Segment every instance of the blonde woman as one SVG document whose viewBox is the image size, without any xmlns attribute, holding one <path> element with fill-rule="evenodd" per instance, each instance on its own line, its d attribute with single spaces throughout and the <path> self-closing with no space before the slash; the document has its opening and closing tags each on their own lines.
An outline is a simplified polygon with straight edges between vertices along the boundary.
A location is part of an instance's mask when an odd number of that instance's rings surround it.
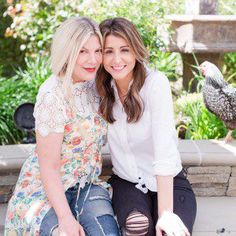
<svg viewBox="0 0 236 236">
<path fill-rule="evenodd" d="M 79 236 L 90 235 L 94 236 L 119 235 L 117 224 L 114 217 L 108 192 L 103 182 L 99 181 L 98 176 L 101 172 L 101 147 L 104 143 L 107 128 L 107 124 L 97 112 L 99 98 L 97 97 L 94 82 L 95 75 L 102 61 L 102 42 L 100 32 L 96 22 L 84 17 L 75 17 L 65 21 L 57 30 L 53 39 L 51 51 L 51 63 L 53 75 L 44 82 L 38 93 L 34 114 L 36 123 L 36 149 L 33 155 L 26 160 L 23 166 L 13 195 L 8 206 L 5 228 L 5 235 L 19 235 L 44 236 L 48 235 Z"/>
<path fill-rule="evenodd" d="M 111 153 L 114 174 L 110 180 L 113 190 L 113 206 L 120 226 L 126 236 L 162 236 L 163 231 L 169 236 L 189 236 L 192 231 L 196 213 L 196 202 L 194 194 L 182 168 L 179 152 L 177 151 L 176 136 L 172 107 L 171 90 L 166 76 L 160 72 L 151 70 L 146 67 L 148 54 L 141 38 L 135 26 L 125 18 L 115 18 L 103 21 L 99 26 L 104 39 L 103 65 L 97 75 L 97 87 L 101 98 L 100 111 L 105 119 L 109 122 L 108 131 L 108 141 Z"/>
</svg>

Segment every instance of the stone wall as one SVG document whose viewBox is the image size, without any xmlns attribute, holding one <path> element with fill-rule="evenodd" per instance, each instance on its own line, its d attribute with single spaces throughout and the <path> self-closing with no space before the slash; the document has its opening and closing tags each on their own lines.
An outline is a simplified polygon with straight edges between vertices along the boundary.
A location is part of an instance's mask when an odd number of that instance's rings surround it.
<svg viewBox="0 0 236 236">
<path fill-rule="evenodd" d="M 229 183 L 227 191 L 227 195 L 230 196 L 236 196 L 236 167 L 232 167 L 232 171 L 230 176 Z"/>
<path fill-rule="evenodd" d="M 236 167 L 224 166 L 203 166 L 199 167 L 186 167 L 187 173 L 187 177 L 191 184 L 196 195 L 197 196 L 236 196 Z M 0 204 L 8 201 L 14 189 L 14 187 L 18 177 L 19 171 L 16 171 L 0 173 Z M 109 178 L 106 174 L 105 176 L 101 176 L 105 181 Z"/>
<path fill-rule="evenodd" d="M 187 168 L 188 175 L 188 179 L 192 185 L 194 191 L 197 196 L 236 196 L 236 167 L 222 166 L 207 166 L 205 167 L 191 167 Z"/>
<path fill-rule="evenodd" d="M 187 177 L 192 185 L 194 191 L 197 196 L 236 196 L 236 142 L 235 140 L 229 144 L 225 144 L 224 142 L 215 140 L 199 140 L 195 141 L 191 140 L 179 140 L 179 149 L 183 165 L 187 171 Z M 0 146 L 0 203 L 7 202 L 9 199 L 14 189 L 15 184 L 18 178 L 19 171 L 26 158 L 31 154 L 34 147 L 34 145 L 24 144 L 12 145 Z M 102 176 L 104 180 L 107 180 L 111 174 L 111 169 L 112 167 L 110 153 L 107 145 L 102 149 L 103 161 L 103 171 Z"/>
</svg>

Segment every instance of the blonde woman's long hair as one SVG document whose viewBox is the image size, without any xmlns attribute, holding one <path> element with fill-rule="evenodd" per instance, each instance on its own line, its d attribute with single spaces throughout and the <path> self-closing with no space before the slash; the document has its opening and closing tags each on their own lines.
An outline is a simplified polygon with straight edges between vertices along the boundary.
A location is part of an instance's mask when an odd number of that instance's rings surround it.
<svg viewBox="0 0 236 236">
<path fill-rule="evenodd" d="M 134 123 L 138 121 L 141 117 L 144 109 L 142 100 L 139 93 L 145 81 L 146 76 L 146 72 L 145 65 L 148 61 L 149 56 L 142 39 L 139 33 L 134 25 L 129 20 L 120 17 L 116 17 L 116 18 L 104 20 L 100 25 L 100 29 L 105 42 L 107 36 L 112 35 L 123 38 L 129 45 L 132 48 L 136 58 L 136 62 L 135 66 L 133 70 L 133 82 L 124 100 L 124 110 L 127 115 L 127 123 Z M 100 106 L 99 109 L 104 119 L 110 123 L 114 123 L 115 119 L 113 115 L 113 107 L 115 100 L 114 90 L 111 85 L 112 76 L 106 71 L 102 65 L 98 71 L 97 75 L 96 84 L 98 92 L 101 98 Z"/>
<path fill-rule="evenodd" d="M 75 66 L 77 58 L 81 49 L 86 42 L 92 35 L 96 35 L 99 39 L 102 46 L 103 39 L 100 32 L 98 24 L 93 20 L 86 17 L 72 17 L 61 24 L 57 29 L 54 35 L 51 48 L 51 66 L 53 74 L 54 74 L 62 80 L 64 97 L 72 110 L 72 112 L 75 112 L 74 101 L 71 90 L 72 80 L 72 76 Z"/>
</svg>

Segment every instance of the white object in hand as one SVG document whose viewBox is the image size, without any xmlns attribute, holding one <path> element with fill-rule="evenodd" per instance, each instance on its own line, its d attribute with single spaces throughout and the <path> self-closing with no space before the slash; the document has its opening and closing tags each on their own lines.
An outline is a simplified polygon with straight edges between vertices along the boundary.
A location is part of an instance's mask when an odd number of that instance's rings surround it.
<svg viewBox="0 0 236 236">
<path fill-rule="evenodd" d="M 156 227 L 160 229 L 165 232 L 167 236 L 190 236 L 190 234 L 188 230 L 179 217 L 175 214 L 171 212 L 165 211 L 158 220 Z"/>
</svg>

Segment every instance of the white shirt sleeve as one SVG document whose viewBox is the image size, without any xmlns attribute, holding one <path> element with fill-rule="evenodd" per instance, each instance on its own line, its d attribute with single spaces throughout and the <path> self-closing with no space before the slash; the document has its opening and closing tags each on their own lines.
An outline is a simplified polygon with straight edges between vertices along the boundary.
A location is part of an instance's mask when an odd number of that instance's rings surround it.
<svg viewBox="0 0 236 236">
<path fill-rule="evenodd" d="M 47 136 L 48 134 L 53 132 L 62 133 L 64 132 L 65 118 L 65 116 L 63 112 L 63 109 L 58 98 L 51 92 L 47 92 L 45 93 L 39 93 L 37 97 L 37 99 L 34 110 L 35 124 L 35 129 L 43 136 Z"/>
<path fill-rule="evenodd" d="M 150 85 L 148 92 L 148 101 L 150 108 L 151 114 L 152 136 L 154 152 L 153 170 L 153 174 L 163 176 L 172 175 L 176 175 L 177 166 L 181 165 L 181 161 L 179 153 L 177 147 L 177 138 L 174 121 L 173 109 L 173 105 L 170 86 L 169 82 L 166 76 L 158 72 Z"/>
</svg>

